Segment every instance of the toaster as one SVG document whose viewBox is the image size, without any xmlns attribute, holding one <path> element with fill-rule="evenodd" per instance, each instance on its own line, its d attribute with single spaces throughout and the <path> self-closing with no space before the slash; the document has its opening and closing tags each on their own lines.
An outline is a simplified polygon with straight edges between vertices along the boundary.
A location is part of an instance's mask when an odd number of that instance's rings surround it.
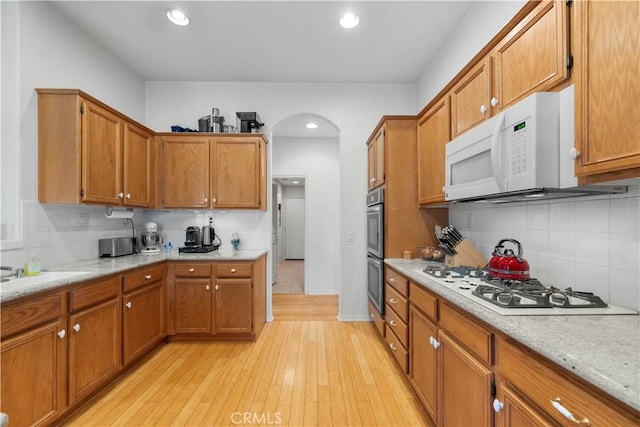
<svg viewBox="0 0 640 427">
<path fill-rule="evenodd" d="M 132 254 L 135 252 L 136 244 L 136 237 L 121 237 L 117 238 L 99 239 L 99 257 L 115 257 Z"/>
</svg>

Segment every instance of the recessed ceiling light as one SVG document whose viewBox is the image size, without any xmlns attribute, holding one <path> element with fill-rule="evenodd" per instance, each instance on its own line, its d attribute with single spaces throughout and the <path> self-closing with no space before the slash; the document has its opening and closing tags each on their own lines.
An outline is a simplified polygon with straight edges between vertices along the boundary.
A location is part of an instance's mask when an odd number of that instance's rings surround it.
<svg viewBox="0 0 640 427">
<path fill-rule="evenodd" d="M 167 9 L 166 14 L 168 19 L 175 24 L 181 26 L 185 26 L 189 24 L 190 20 L 188 16 L 182 11 L 178 9 Z"/>
<path fill-rule="evenodd" d="M 313 122 L 310 122 L 306 124 L 306 127 L 309 129 L 315 129 L 319 126 L 317 124 Z"/>
<path fill-rule="evenodd" d="M 357 14 L 350 12 L 346 12 L 348 13 L 345 13 L 341 16 L 339 21 L 340 25 L 344 28 L 349 29 L 353 28 L 357 26 L 359 22 L 359 18 Z"/>
<path fill-rule="evenodd" d="M 293 184 L 299 184 L 299 181 L 293 181 Z"/>
</svg>

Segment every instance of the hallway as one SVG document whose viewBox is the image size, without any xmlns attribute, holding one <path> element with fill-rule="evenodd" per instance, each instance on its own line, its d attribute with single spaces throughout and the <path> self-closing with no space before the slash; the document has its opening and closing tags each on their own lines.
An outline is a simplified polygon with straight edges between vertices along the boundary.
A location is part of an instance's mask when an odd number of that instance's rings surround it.
<svg viewBox="0 0 640 427">
<path fill-rule="evenodd" d="M 277 265 L 277 280 L 272 289 L 272 294 L 304 294 L 304 260 L 287 260 Z"/>
</svg>

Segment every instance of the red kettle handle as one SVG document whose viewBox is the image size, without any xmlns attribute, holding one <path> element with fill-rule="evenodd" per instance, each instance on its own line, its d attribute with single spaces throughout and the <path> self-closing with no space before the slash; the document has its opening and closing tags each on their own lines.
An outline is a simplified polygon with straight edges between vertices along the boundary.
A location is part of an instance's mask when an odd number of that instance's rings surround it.
<svg viewBox="0 0 640 427">
<path fill-rule="evenodd" d="M 517 253 L 516 257 L 518 261 L 523 262 L 524 258 L 523 257 L 523 251 L 522 246 L 519 241 L 518 241 L 514 239 L 501 239 L 494 249 L 494 255 L 497 255 L 504 256 L 504 253 L 500 250 L 504 247 L 503 243 L 508 242 L 510 242 L 517 246 Z"/>
</svg>

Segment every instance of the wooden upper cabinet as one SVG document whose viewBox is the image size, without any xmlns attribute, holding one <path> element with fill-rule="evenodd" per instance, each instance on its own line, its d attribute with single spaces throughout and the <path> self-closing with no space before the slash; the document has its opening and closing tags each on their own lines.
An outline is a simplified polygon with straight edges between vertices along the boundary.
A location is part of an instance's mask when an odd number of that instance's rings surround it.
<svg viewBox="0 0 640 427">
<path fill-rule="evenodd" d="M 386 126 L 382 126 L 375 135 L 368 143 L 368 166 L 369 174 L 368 189 L 371 190 L 384 184 L 386 175 Z"/>
<path fill-rule="evenodd" d="M 212 171 L 212 189 L 211 193 L 212 207 L 217 208 L 252 209 L 266 209 L 266 141 L 261 135 L 251 137 L 222 137 L 212 139 L 211 165 Z"/>
<path fill-rule="evenodd" d="M 422 206 L 443 203 L 445 199 L 444 189 L 445 181 L 445 144 L 450 141 L 450 105 L 448 96 L 444 96 L 418 119 L 418 203 Z"/>
<path fill-rule="evenodd" d="M 69 89 L 38 89 L 38 198 L 41 203 L 83 203 L 122 206 L 153 207 L 155 178 L 153 165 L 155 148 L 153 132 L 79 90 Z"/>
<path fill-rule="evenodd" d="M 123 190 L 124 196 L 123 201 L 124 205 L 129 206 L 152 208 L 155 202 L 155 140 L 153 134 L 145 129 L 132 123 L 124 122 L 123 127 Z"/>
<path fill-rule="evenodd" d="M 163 206 L 169 208 L 209 208 L 210 178 L 209 172 L 210 146 L 208 138 L 188 137 L 177 136 L 175 137 L 163 137 L 163 169 L 162 173 L 163 201 Z"/>
<path fill-rule="evenodd" d="M 575 5 L 576 29 L 574 39 L 576 46 L 575 74 L 576 86 L 576 147 L 580 154 L 576 162 L 576 173 L 580 184 L 586 184 L 640 176 L 640 94 L 638 48 L 640 44 L 640 3 L 636 1 L 576 1 Z"/>
<path fill-rule="evenodd" d="M 491 54 L 494 60 L 493 93 L 491 104 L 494 108 L 494 113 L 503 109 L 532 93 L 549 90 L 569 77 L 568 62 L 568 42 L 569 38 L 568 7 L 565 1 L 553 1 L 547 0 L 542 2 L 521 21 L 496 45 Z"/>
<path fill-rule="evenodd" d="M 451 137 L 454 138 L 469 129 L 475 126 L 491 116 L 491 112 L 492 108 L 490 104 L 492 91 L 492 79 L 491 58 L 487 57 L 467 73 L 454 87 L 450 92 L 451 106 Z"/>
</svg>

